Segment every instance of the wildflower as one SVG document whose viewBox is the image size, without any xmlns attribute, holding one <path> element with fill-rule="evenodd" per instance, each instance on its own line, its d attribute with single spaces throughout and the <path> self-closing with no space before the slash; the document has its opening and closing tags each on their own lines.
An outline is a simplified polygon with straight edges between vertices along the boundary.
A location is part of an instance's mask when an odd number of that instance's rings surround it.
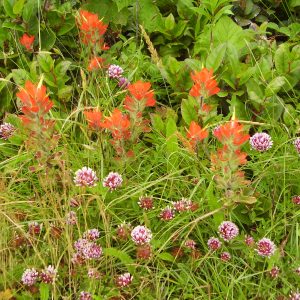
<svg viewBox="0 0 300 300">
<path fill-rule="evenodd" d="M 33 235 L 37 235 L 40 234 L 40 233 L 42 229 L 42 225 L 37 222 L 31 222 L 28 224 L 29 232 L 29 233 Z"/>
<path fill-rule="evenodd" d="M 152 197 L 142 196 L 139 199 L 138 204 L 141 208 L 145 210 L 149 210 L 154 208 L 153 205 L 153 199 Z"/>
<path fill-rule="evenodd" d="M 255 242 L 254 238 L 252 236 L 246 235 L 245 238 L 244 242 L 245 242 L 247 246 L 253 246 Z"/>
<path fill-rule="evenodd" d="M 190 249 L 196 249 L 196 242 L 194 240 L 190 239 L 189 239 L 185 242 L 185 246 Z"/>
<path fill-rule="evenodd" d="M 118 85 L 119 87 L 124 89 L 128 88 L 128 87 L 130 83 L 128 79 L 124 77 L 120 77 L 119 79 L 118 77 Z"/>
<path fill-rule="evenodd" d="M 249 138 L 250 137 L 248 134 L 244 133 L 244 129 L 243 126 L 236 121 L 234 120 L 219 126 L 219 128 L 213 132 L 215 137 L 216 137 L 221 143 L 229 145 L 233 144 L 235 146 L 239 146 L 246 142 Z"/>
<path fill-rule="evenodd" d="M 292 197 L 292 202 L 295 204 L 300 205 L 300 195 L 297 195 Z"/>
<path fill-rule="evenodd" d="M 117 286 L 122 287 L 128 286 L 132 281 L 133 280 L 133 276 L 129 273 L 125 273 L 123 274 L 118 276 L 116 282 Z"/>
<path fill-rule="evenodd" d="M 4 123 L 0 125 L 0 138 L 4 139 L 5 140 L 6 140 L 12 136 L 13 136 L 14 133 L 16 129 L 12 124 L 8 123 Z"/>
<path fill-rule="evenodd" d="M 275 266 L 269 271 L 269 273 L 270 277 L 274 279 L 278 277 L 280 272 L 280 271 L 279 267 Z"/>
<path fill-rule="evenodd" d="M 260 133 L 256 133 L 251 137 L 250 138 L 250 142 L 251 148 L 260 152 L 264 152 L 266 151 L 272 147 L 273 143 L 271 136 L 264 132 Z"/>
<path fill-rule="evenodd" d="M 93 268 L 89 268 L 88 271 L 88 277 L 94 279 L 98 279 L 100 278 L 100 274 L 98 270 L 97 272 L 97 270 Z"/>
<path fill-rule="evenodd" d="M 146 82 L 138 81 L 132 84 L 129 84 L 127 88 L 131 96 L 127 95 L 124 102 L 124 106 L 126 110 L 133 112 L 139 112 L 143 111 L 145 107 L 151 107 L 155 105 L 156 101 L 154 97 L 154 93 L 153 90 L 150 90 L 151 86 L 151 82 Z"/>
<path fill-rule="evenodd" d="M 39 273 L 33 268 L 31 269 L 26 269 L 22 275 L 22 276 L 21 280 L 24 285 L 30 286 L 34 285 L 37 281 L 39 276 Z"/>
<path fill-rule="evenodd" d="M 97 259 L 101 257 L 103 250 L 102 252 L 102 247 L 96 244 L 95 242 L 87 240 L 87 239 L 80 238 L 74 243 L 74 247 L 77 251 L 77 254 L 73 257 L 76 262 L 77 258 L 80 261 L 81 258 L 90 260 L 91 259 Z"/>
<path fill-rule="evenodd" d="M 214 251 L 219 249 L 219 247 L 220 249 L 222 244 L 221 242 L 218 238 L 212 237 L 208 240 L 207 244 L 210 249 L 210 250 Z"/>
<path fill-rule="evenodd" d="M 71 198 L 69 202 L 70 206 L 73 207 L 77 207 L 81 205 L 80 200 L 78 200 L 75 198 Z"/>
<path fill-rule="evenodd" d="M 22 103 L 22 111 L 28 118 L 32 118 L 36 116 L 42 116 L 49 112 L 53 105 L 53 103 L 46 94 L 46 87 L 43 85 L 39 86 L 27 80 L 25 83 L 25 88 L 21 88 L 19 92 L 16 95 Z M 23 123 L 24 122 L 28 121 L 28 119 L 24 119 Z"/>
<path fill-rule="evenodd" d="M 74 182 L 77 185 L 75 186 L 88 187 L 92 187 L 97 185 L 98 178 L 97 178 L 96 174 L 91 168 L 87 167 L 83 167 L 83 168 L 76 171 L 75 173 Z"/>
<path fill-rule="evenodd" d="M 222 252 L 220 255 L 220 259 L 223 261 L 229 261 L 231 258 L 231 256 L 229 252 Z"/>
<path fill-rule="evenodd" d="M 300 138 L 298 137 L 294 142 L 295 149 L 296 149 L 299 154 L 300 154 Z"/>
<path fill-rule="evenodd" d="M 109 66 L 107 73 L 110 78 L 114 78 L 119 79 L 124 71 L 120 66 L 113 64 Z"/>
<path fill-rule="evenodd" d="M 269 239 L 267 238 L 263 238 L 257 242 L 257 249 L 254 250 L 258 253 L 259 256 L 266 257 L 270 258 L 274 253 L 276 249 L 276 248 L 275 244 Z"/>
<path fill-rule="evenodd" d="M 100 233 L 98 229 L 91 229 L 87 230 L 85 233 L 84 231 L 83 238 L 88 240 L 90 241 L 93 241 L 99 238 L 100 237 Z"/>
<path fill-rule="evenodd" d="M 107 187 L 112 191 L 116 189 L 121 186 L 123 181 L 122 177 L 119 173 L 115 172 L 110 172 L 106 178 L 104 178 L 103 182 L 103 186 L 106 187 Z"/>
<path fill-rule="evenodd" d="M 130 121 L 127 115 L 123 115 L 119 109 L 114 109 L 110 117 L 106 117 L 105 121 L 103 122 L 102 127 L 107 129 L 111 131 L 112 135 L 115 140 L 123 140 L 121 139 L 128 140 L 130 137 Z"/>
<path fill-rule="evenodd" d="M 189 129 L 187 133 L 187 138 L 191 140 L 191 143 L 193 147 L 195 146 L 197 142 L 199 142 L 206 138 L 208 135 L 208 131 L 204 129 L 203 129 L 194 121 L 192 121 L 190 125 Z"/>
<path fill-rule="evenodd" d="M 175 213 L 173 208 L 169 206 L 166 206 L 168 207 L 163 208 L 160 214 L 160 216 L 161 220 L 168 221 L 174 218 L 175 217 Z"/>
<path fill-rule="evenodd" d="M 84 291 L 81 291 L 80 293 L 79 300 L 92 300 L 93 298 L 92 299 L 92 294 L 88 292 Z"/>
<path fill-rule="evenodd" d="M 84 114 L 88 122 L 88 125 L 93 129 L 97 130 L 101 129 L 103 124 L 102 121 L 102 114 L 101 112 L 96 110 L 91 110 L 93 111 L 85 111 Z"/>
<path fill-rule="evenodd" d="M 192 205 L 192 201 L 188 199 L 182 198 L 181 200 L 174 202 L 172 202 L 173 208 L 178 212 L 182 212 L 187 211 L 191 209 L 193 204 Z"/>
<path fill-rule="evenodd" d="M 54 283 L 57 277 L 57 270 L 51 265 L 50 265 L 43 270 L 42 271 L 40 275 L 41 281 L 45 283 L 50 284 Z"/>
<path fill-rule="evenodd" d="M 89 62 L 88 69 L 88 71 L 94 71 L 99 69 L 103 67 L 104 65 L 104 59 L 102 57 L 98 57 L 96 56 L 92 58 L 91 58 Z"/>
<path fill-rule="evenodd" d="M 33 35 L 29 35 L 26 33 L 25 32 L 19 40 L 21 44 L 22 45 L 28 50 L 32 50 L 33 43 L 35 39 L 35 36 Z"/>
<path fill-rule="evenodd" d="M 136 252 L 136 257 L 139 259 L 149 259 L 151 256 L 151 246 L 148 244 L 143 244 L 145 245 L 141 245 L 137 247 Z"/>
<path fill-rule="evenodd" d="M 105 33 L 107 29 L 108 25 L 103 23 L 100 19 L 99 21 L 98 15 L 89 12 L 84 10 L 80 10 L 79 12 L 79 16 L 77 19 L 78 25 L 79 23 L 80 35 L 83 43 L 85 44 L 89 44 L 95 45 L 99 43 L 102 49 L 105 51 L 106 47 L 104 43 L 103 36 Z"/>
<path fill-rule="evenodd" d="M 220 236 L 226 241 L 229 241 L 233 239 L 239 234 L 239 230 L 237 226 L 232 222 L 230 221 L 223 221 L 219 226 L 218 228 Z"/>
<path fill-rule="evenodd" d="M 130 223 L 126 224 L 124 221 L 123 223 L 118 225 L 118 227 L 116 231 L 116 233 L 119 238 L 123 240 L 127 240 L 129 238 L 131 229 L 131 225 Z"/>
<path fill-rule="evenodd" d="M 144 226 L 139 226 L 141 225 L 137 226 L 132 230 L 131 235 L 132 241 L 137 245 L 142 245 L 150 243 L 152 236 L 151 230 Z"/>
<path fill-rule="evenodd" d="M 289 300 L 300 300 L 300 294 L 297 290 L 297 292 L 291 292 L 289 298 Z"/>
<path fill-rule="evenodd" d="M 207 97 L 211 96 L 218 93 L 220 90 L 216 81 L 213 77 L 213 72 L 212 68 L 209 72 L 205 67 L 201 71 L 197 72 L 195 71 L 191 73 L 191 77 L 194 83 L 194 84 L 190 91 L 190 95 L 194 97 L 198 97 L 202 96 L 206 98 Z"/>
<path fill-rule="evenodd" d="M 71 225 L 76 225 L 77 221 L 77 217 L 76 212 L 72 211 L 71 211 L 67 213 L 65 217 L 66 221 L 66 224 Z"/>
</svg>

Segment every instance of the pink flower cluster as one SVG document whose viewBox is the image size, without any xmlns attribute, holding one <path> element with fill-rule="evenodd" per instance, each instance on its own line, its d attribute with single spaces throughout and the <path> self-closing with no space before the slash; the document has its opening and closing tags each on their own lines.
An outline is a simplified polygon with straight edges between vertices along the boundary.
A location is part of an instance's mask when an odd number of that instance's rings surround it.
<svg viewBox="0 0 300 300">
<path fill-rule="evenodd" d="M 295 204 L 300 205 L 300 195 L 297 195 L 292 197 L 292 202 Z"/>
<path fill-rule="evenodd" d="M 37 281 L 39 277 L 39 273 L 33 268 L 29 269 L 26 269 L 23 274 L 21 280 L 24 285 L 30 286 L 34 285 Z"/>
<path fill-rule="evenodd" d="M 153 205 L 153 198 L 151 197 L 145 196 L 141 196 L 139 199 L 138 204 L 141 208 L 145 210 L 149 210 L 154 208 Z"/>
<path fill-rule="evenodd" d="M 138 225 L 140 226 L 136 226 L 131 232 L 131 237 L 133 242 L 137 245 L 142 245 L 150 243 L 150 242 L 152 238 L 152 234 L 151 230 L 144 226 Z"/>
<path fill-rule="evenodd" d="M 71 225 L 76 225 L 77 221 L 78 221 L 76 213 L 77 212 L 71 211 L 67 213 L 65 217 L 66 224 Z"/>
<path fill-rule="evenodd" d="M 32 223 L 31 221 L 28 225 L 29 233 L 32 235 L 39 235 L 41 232 L 42 228 L 42 224 L 37 223 L 39 222 L 34 221 Z"/>
<path fill-rule="evenodd" d="M 267 257 L 269 258 L 275 253 L 276 247 L 275 245 L 270 239 L 266 238 L 262 238 L 262 239 L 258 241 L 256 245 L 257 247 L 255 250 L 258 254 L 259 255 L 263 257 Z"/>
<path fill-rule="evenodd" d="M 110 172 L 107 177 L 103 180 L 103 186 L 106 187 L 107 187 L 112 191 L 116 189 L 121 186 L 123 181 L 122 177 L 119 173 L 115 172 Z"/>
<path fill-rule="evenodd" d="M 268 150 L 272 147 L 273 143 L 271 136 L 266 133 L 262 132 L 263 133 L 256 133 L 251 137 L 249 143 L 250 141 L 251 148 L 260 152 L 264 152 Z"/>
<path fill-rule="evenodd" d="M 97 259 L 101 258 L 102 252 L 102 247 L 94 242 L 84 238 L 80 238 L 74 243 L 74 247 L 76 251 L 73 256 L 72 261 L 73 263 L 77 263 L 80 264 L 86 260 Z"/>
<path fill-rule="evenodd" d="M 294 142 L 294 145 L 296 150 L 300 155 L 300 138 L 297 138 Z"/>
<path fill-rule="evenodd" d="M 196 242 L 194 240 L 190 239 L 189 239 L 185 242 L 185 246 L 188 248 L 193 250 L 196 249 Z"/>
<path fill-rule="evenodd" d="M 122 240 L 127 240 L 129 238 L 130 234 L 132 228 L 130 223 L 127 223 L 123 222 L 123 223 L 118 225 L 118 227 L 116 231 L 117 236 Z"/>
<path fill-rule="evenodd" d="M 225 262 L 230 260 L 231 258 L 231 256 L 229 252 L 223 252 L 220 254 L 220 258 L 222 261 L 226 261 Z"/>
<path fill-rule="evenodd" d="M 117 286 L 121 287 L 125 287 L 129 285 L 132 281 L 133 280 L 133 276 L 129 273 L 125 273 L 123 274 L 118 276 L 116 282 Z"/>
<path fill-rule="evenodd" d="M 42 282 L 49 284 L 50 284 L 54 283 L 57 277 L 57 270 L 51 265 L 47 266 L 49 267 L 44 268 L 41 272 L 40 277 Z"/>
<path fill-rule="evenodd" d="M 232 222 L 230 221 L 223 221 L 219 226 L 218 228 L 220 236 L 226 241 L 229 241 L 233 239 L 239 234 L 239 230 L 237 226 Z"/>
<path fill-rule="evenodd" d="M 210 250 L 215 251 L 219 249 L 220 247 L 221 249 L 222 243 L 218 238 L 212 237 L 208 240 L 207 244 Z"/>
<path fill-rule="evenodd" d="M 87 231 L 83 233 L 83 238 L 88 240 L 90 241 L 94 241 L 100 237 L 100 233 L 98 229 L 91 229 L 87 230 Z"/>
<path fill-rule="evenodd" d="M 174 202 L 172 202 L 173 208 L 178 212 L 182 212 L 190 210 L 192 207 L 192 201 L 188 199 L 182 198 L 181 200 Z"/>
<path fill-rule="evenodd" d="M 93 298 L 92 299 L 92 294 L 88 292 L 84 291 L 81 291 L 80 293 L 79 300 L 92 300 Z"/>
<path fill-rule="evenodd" d="M 12 124 L 8 123 L 4 123 L 0 125 L 0 138 L 4 139 L 5 140 L 6 140 L 11 137 L 14 133 L 16 129 Z"/>
<path fill-rule="evenodd" d="M 175 216 L 175 211 L 171 206 L 167 206 L 161 210 L 160 217 L 162 220 L 167 221 L 172 220 Z"/>
<path fill-rule="evenodd" d="M 122 75 L 124 71 L 120 66 L 113 64 L 109 66 L 107 73 L 110 78 L 119 79 Z"/>
<path fill-rule="evenodd" d="M 98 179 L 95 172 L 90 168 L 88 167 L 83 167 L 83 168 L 76 171 L 75 173 L 74 182 L 77 185 L 75 186 L 86 187 L 92 187 L 97 185 Z"/>
</svg>

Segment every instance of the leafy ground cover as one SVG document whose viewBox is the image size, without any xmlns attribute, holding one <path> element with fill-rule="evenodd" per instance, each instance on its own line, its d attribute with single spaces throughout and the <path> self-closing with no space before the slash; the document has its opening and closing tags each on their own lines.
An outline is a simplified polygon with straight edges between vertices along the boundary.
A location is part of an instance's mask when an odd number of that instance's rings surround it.
<svg viewBox="0 0 300 300">
<path fill-rule="evenodd" d="M 300 203 L 299 170 L 300 141 L 299 96 L 300 61 L 299 32 L 299 1 L 251 1 L 204 0 L 152 1 L 148 0 L 70 1 L 2 0 L 0 8 L 0 159 L 0 246 L 0 299 L 228 299 L 300 299 L 299 207 Z"/>
</svg>

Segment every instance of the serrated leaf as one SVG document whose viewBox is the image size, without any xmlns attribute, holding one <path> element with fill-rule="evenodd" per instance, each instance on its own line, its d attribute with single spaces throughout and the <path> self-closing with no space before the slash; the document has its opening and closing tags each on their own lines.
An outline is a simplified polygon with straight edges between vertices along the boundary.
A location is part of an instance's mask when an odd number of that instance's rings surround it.
<svg viewBox="0 0 300 300">
<path fill-rule="evenodd" d="M 285 77 L 281 76 L 274 78 L 267 86 L 265 92 L 265 97 L 269 97 L 278 92 L 285 83 Z"/>
</svg>

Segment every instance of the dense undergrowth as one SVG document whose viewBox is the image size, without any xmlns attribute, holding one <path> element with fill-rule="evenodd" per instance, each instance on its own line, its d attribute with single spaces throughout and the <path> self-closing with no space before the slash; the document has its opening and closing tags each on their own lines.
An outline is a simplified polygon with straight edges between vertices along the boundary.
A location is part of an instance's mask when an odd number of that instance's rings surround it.
<svg viewBox="0 0 300 300">
<path fill-rule="evenodd" d="M 0 133 L 0 299 L 252 299 L 299 299 L 300 268 L 299 227 L 300 188 L 299 183 L 300 127 L 299 108 L 300 48 L 299 1 L 238 1 L 218 0 L 206 1 L 178 0 L 159 1 L 141 0 L 70 1 L 2 0 L 0 4 L 0 114 L 1 118 Z"/>
</svg>

